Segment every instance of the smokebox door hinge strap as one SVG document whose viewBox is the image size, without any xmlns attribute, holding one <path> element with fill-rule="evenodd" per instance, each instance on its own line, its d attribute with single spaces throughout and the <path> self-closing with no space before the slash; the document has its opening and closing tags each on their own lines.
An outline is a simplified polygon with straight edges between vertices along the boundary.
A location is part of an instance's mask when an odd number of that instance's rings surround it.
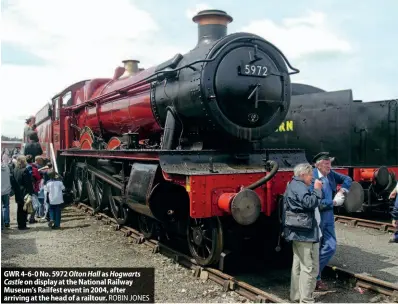
<svg viewBox="0 0 398 304">
<path fill-rule="evenodd" d="M 251 52 L 249 52 L 250 62 L 248 63 L 252 64 L 258 61 L 263 59 L 262 57 L 258 56 L 258 48 L 257 44 L 255 45 L 254 46 L 254 53 L 253 58 Z"/>
<path fill-rule="evenodd" d="M 255 93 L 255 107 L 257 110 L 258 106 L 258 101 L 259 103 L 258 94 L 258 89 L 261 85 L 258 83 L 257 83 L 254 88 L 252 92 L 250 94 L 248 98 L 249 101 Z"/>
</svg>

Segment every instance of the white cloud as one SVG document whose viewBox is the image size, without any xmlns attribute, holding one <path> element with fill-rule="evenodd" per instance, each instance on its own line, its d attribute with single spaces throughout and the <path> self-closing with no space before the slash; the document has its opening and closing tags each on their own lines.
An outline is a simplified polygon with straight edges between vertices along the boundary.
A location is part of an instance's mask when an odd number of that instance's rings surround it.
<svg viewBox="0 0 398 304">
<path fill-rule="evenodd" d="M 306 55 L 327 52 L 333 52 L 348 53 L 354 51 L 351 45 L 346 39 L 342 38 L 331 28 L 327 22 L 325 14 L 321 12 L 314 12 L 310 11 L 306 16 L 294 18 L 284 18 L 280 24 L 267 19 L 253 21 L 241 29 L 241 31 L 257 34 L 274 44 L 289 58 L 296 59 Z"/>
<path fill-rule="evenodd" d="M 377 83 L 374 79 L 365 85 L 366 79 L 363 70 L 364 65 L 363 53 L 356 48 L 353 42 L 346 39 L 340 29 L 334 28 L 324 13 L 309 11 L 306 15 L 293 18 L 287 18 L 277 22 L 266 19 L 253 21 L 239 30 L 245 32 L 254 33 L 264 38 L 277 46 L 286 56 L 292 65 L 300 70 L 299 74 L 292 76 L 292 81 L 302 83 L 310 84 L 329 91 L 352 89 L 355 98 L 366 100 L 378 100 L 382 98 L 390 98 L 397 95 L 398 90 L 383 81 Z M 336 65 L 332 54 L 351 55 L 357 51 L 356 56 L 340 57 L 337 62 L 341 63 Z M 320 61 L 313 61 L 318 57 L 324 55 L 326 60 Z M 382 91 L 383 96 L 379 96 Z"/>
<path fill-rule="evenodd" d="M 195 7 L 187 9 L 186 11 L 186 15 L 188 19 L 192 20 L 193 17 L 199 12 L 203 10 L 213 9 L 213 7 L 205 3 L 199 3 L 195 5 Z"/>
<path fill-rule="evenodd" d="M 52 96 L 66 87 L 78 81 L 90 78 L 112 78 L 115 69 L 125 59 L 140 59 L 140 66 L 147 68 L 165 61 L 178 52 L 184 51 L 181 46 L 168 44 L 152 37 L 161 37 L 159 33 L 161 28 L 150 14 L 132 4 L 129 0 L 107 1 L 87 0 L 83 1 L 77 0 L 12 0 L 7 9 L 2 12 L 2 28 L 1 37 L 4 42 L 11 42 L 23 47 L 46 61 L 48 65 L 39 67 L 3 65 L 0 73 L 1 89 L 1 99 L 11 106 L 2 109 L 0 116 L 15 120 L 19 117 L 35 114 Z M 15 130 L 15 124 L 4 123 L 2 118 L 2 131 L 4 135 L 18 135 L 23 128 L 22 124 L 19 130 Z"/>
</svg>

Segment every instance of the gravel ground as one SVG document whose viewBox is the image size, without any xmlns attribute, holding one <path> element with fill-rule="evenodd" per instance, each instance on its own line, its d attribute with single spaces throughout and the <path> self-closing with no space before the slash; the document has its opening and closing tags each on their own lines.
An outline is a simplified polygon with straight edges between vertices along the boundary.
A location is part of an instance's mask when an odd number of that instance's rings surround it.
<svg viewBox="0 0 398 304">
<path fill-rule="evenodd" d="M 336 223 L 337 249 L 336 254 L 329 263 L 357 273 L 361 273 L 374 276 L 381 279 L 398 285 L 398 244 L 394 243 L 388 243 L 388 239 L 391 237 L 391 233 L 384 232 L 374 229 L 358 227 L 351 227 L 345 224 L 340 223 Z"/>
<path fill-rule="evenodd" d="M 62 230 L 50 230 L 45 223 L 30 225 L 31 229 L 26 231 L 18 231 L 15 224 L 16 204 L 11 200 L 11 228 L 2 233 L 2 267 L 12 266 L 27 267 L 94 267 L 155 267 L 155 302 L 178 302 L 182 303 L 199 302 L 218 302 L 227 303 L 246 302 L 246 299 L 233 292 L 224 293 L 219 285 L 210 281 L 204 282 L 192 277 L 191 271 L 174 263 L 169 259 L 159 254 L 152 254 L 147 246 L 130 244 L 122 234 L 116 232 L 110 227 L 88 215 L 77 212 L 70 208 L 64 210 L 61 224 Z M 388 234 L 369 229 L 349 227 L 336 223 L 336 231 L 338 242 L 338 247 L 336 255 L 332 260 L 332 264 L 354 271 L 361 271 L 370 273 L 379 278 L 393 282 L 397 281 L 398 260 L 396 253 L 396 244 L 388 244 Z M 244 281 L 288 301 L 290 281 L 290 267 L 283 269 L 272 269 L 268 265 L 267 269 L 235 275 L 237 279 Z M 326 280 L 333 290 L 325 293 L 315 293 L 316 302 L 387 302 L 389 299 L 371 292 L 358 290 L 351 286 L 345 286 L 340 282 Z"/>
<path fill-rule="evenodd" d="M 183 303 L 202 302 L 230 303 L 245 302 L 244 298 L 233 292 L 223 293 L 221 286 L 211 281 L 204 282 L 192 277 L 191 271 L 175 263 L 170 259 L 160 254 L 152 254 L 148 246 L 130 244 L 122 233 L 117 233 L 110 227 L 88 215 L 77 212 L 70 208 L 63 210 L 61 224 L 62 230 L 50 230 L 45 222 L 29 225 L 31 229 L 23 231 L 16 230 L 16 205 L 12 199 L 10 203 L 11 211 L 11 228 L 2 233 L 1 259 L 2 267 L 145 267 L 155 267 L 155 302 L 179 302 Z"/>
</svg>

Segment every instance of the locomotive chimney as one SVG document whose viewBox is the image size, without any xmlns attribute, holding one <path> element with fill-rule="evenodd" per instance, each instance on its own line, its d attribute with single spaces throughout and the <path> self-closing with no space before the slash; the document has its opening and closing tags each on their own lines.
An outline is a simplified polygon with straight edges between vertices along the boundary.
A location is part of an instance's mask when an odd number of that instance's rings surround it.
<svg viewBox="0 0 398 304">
<path fill-rule="evenodd" d="M 233 18 L 224 11 L 220 10 L 203 10 L 193 17 L 193 21 L 198 24 L 198 45 L 203 43 L 207 44 L 226 36 L 227 32 L 227 24 L 233 21 Z"/>
<path fill-rule="evenodd" d="M 137 60 L 125 60 L 121 62 L 125 63 L 124 64 L 125 71 L 123 75 L 119 77 L 121 78 L 119 79 L 129 77 L 139 72 L 138 63 L 140 62 Z"/>
</svg>

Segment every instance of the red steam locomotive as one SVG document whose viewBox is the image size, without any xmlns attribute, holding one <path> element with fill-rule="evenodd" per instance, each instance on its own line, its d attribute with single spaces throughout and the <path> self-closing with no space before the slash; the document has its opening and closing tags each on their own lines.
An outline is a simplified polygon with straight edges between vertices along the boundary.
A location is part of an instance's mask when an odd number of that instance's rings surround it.
<svg viewBox="0 0 398 304">
<path fill-rule="evenodd" d="M 56 169 L 64 177 L 66 186 L 73 190 L 76 201 L 87 199 L 96 211 L 109 207 L 119 224 L 126 225 L 136 218 L 140 230 L 149 239 L 159 230 L 184 236 L 193 257 L 202 265 L 209 265 L 218 261 L 232 234 L 234 245 L 239 238 L 260 236 L 263 240 L 272 237 L 274 246 L 279 238 L 278 225 L 279 198 L 292 175 L 293 168 L 297 163 L 306 162 L 304 151 L 296 149 L 255 149 L 253 143 L 260 141 L 274 132 L 287 115 L 291 98 L 290 74 L 298 73 L 278 48 L 261 37 L 248 33 L 227 34 L 227 25 L 233 19 L 221 10 L 206 10 L 198 13 L 192 20 L 198 24 L 198 43 L 189 53 L 176 55 L 168 61 L 147 69 L 139 68 L 137 60 L 124 60 L 125 68 L 117 67 L 113 78 L 85 80 L 72 85 L 53 97 L 51 104 L 45 106 L 35 117 L 42 148 L 52 160 Z"/>
</svg>

